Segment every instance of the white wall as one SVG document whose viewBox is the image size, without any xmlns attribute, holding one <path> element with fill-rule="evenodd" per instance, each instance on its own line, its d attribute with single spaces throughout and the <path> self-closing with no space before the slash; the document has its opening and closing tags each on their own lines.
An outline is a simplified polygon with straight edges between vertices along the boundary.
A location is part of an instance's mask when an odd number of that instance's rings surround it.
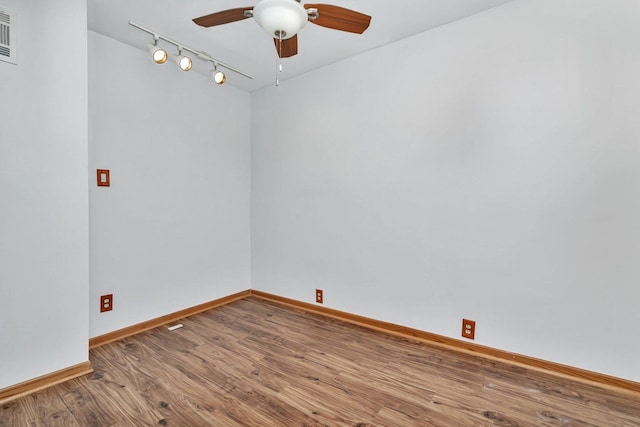
<svg viewBox="0 0 640 427">
<path fill-rule="evenodd" d="M 157 66 L 146 53 L 89 31 L 89 96 L 91 229 L 90 254 L 91 287 L 90 304 L 90 336 L 96 336 L 250 288 L 249 210 L 250 170 L 250 96 L 231 87 L 213 85 L 205 76 L 194 72 L 182 73 L 172 62 Z M 110 170 L 111 188 L 96 187 L 95 172 L 97 168 Z M 99 313 L 99 295 L 114 293 L 114 311 Z"/>
<path fill-rule="evenodd" d="M 640 381 L 639 342 L 626 326 L 637 324 L 640 191 L 640 158 L 637 144 L 640 83 L 639 7 L 635 1 L 518 1 L 256 93 L 251 96 L 228 87 L 212 88 L 200 74 L 180 75 L 173 66 L 156 66 L 141 52 L 90 32 L 89 83 L 87 79 L 86 3 L 82 1 L 4 0 L 1 5 L 19 12 L 18 66 L 0 62 L 0 340 L 0 388 L 87 361 L 87 338 L 248 288 L 251 284 L 249 228 L 249 178 L 252 173 L 253 288 L 311 302 L 316 286 L 325 289 L 325 305 L 457 338 L 462 315 L 478 320 L 477 343 Z M 95 188 L 95 168 L 111 168 L 112 188 Z M 115 293 L 115 311 L 98 314 L 98 295 Z M 91 200 L 91 292 L 89 288 L 88 182 Z M 90 154 L 87 166 L 87 82 L 89 86 Z M 395 71 L 397 78 L 385 84 L 380 77 L 383 70 Z M 249 171 L 249 140 L 254 141 Z"/>
<path fill-rule="evenodd" d="M 458 338 L 463 316 L 477 321 L 476 343 L 625 378 L 640 382 L 640 345 L 634 325 L 640 324 L 640 144 L 640 7 L 635 0 L 520 0 L 334 65 L 252 94 L 252 288 L 311 302 L 316 287 L 324 289 L 326 306 Z"/>
<path fill-rule="evenodd" d="M 41 0 L 2 0 L 2 6 L 17 12 L 17 66 L 0 61 L 0 367 L 0 389 L 8 386 L 81 363 L 88 361 L 88 232 L 87 145 L 87 53 L 86 2 L 82 0 L 53 1 Z"/>
</svg>

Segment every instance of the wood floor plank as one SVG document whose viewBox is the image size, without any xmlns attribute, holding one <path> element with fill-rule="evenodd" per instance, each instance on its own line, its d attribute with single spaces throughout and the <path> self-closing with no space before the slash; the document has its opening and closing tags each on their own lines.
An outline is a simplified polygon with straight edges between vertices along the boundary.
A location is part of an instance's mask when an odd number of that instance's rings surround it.
<svg viewBox="0 0 640 427">
<path fill-rule="evenodd" d="M 110 415 L 109 411 L 104 408 L 101 403 L 97 401 L 89 383 L 91 380 L 87 377 L 82 377 L 58 385 L 55 389 L 58 394 L 79 425 L 88 427 L 111 426 L 117 424 L 117 419 Z"/>
<path fill-rule="evenodd" d="M 395 426 L 474 427 L 478 426 L 607 427 L 640 427 L 640 394 L 602 388 L 496 361 L 383 333 L 261 299 L 249 297 L 179 321 L 184 326 L 172 332 L 160 327 L 91 350 L 90 357 L 94 373 L 5 404 L 0 409 L 0 426 L 220 426 L 224 427 L 247 426 Z"/>
<path fill-rule="evenodd" d="M 181 354 L 191 359 L 187 365 L 202 378 L 206 377 L 212 380 L 208 386 L 218 387 L 234 400 L 234 404 L 225 406 L 227 413 L 230 407 L 245 406 L 261 408 L 261 412 L 270 417 L 272 424 L 276 425 L 274 420 L 295 417 L 299 418 L 303 415 L 288 407 L 270 398 L 274 390 L 278 388 L 273 378 L 268 375 L 261 375 L 261 371 L 254 364 L 258 357 L 262 357 L 260 353 L 255 352 L 250 355 L 243 353 L 245 357 L 237 352 L 233 353 L 225 348 L 218 347 L 217 352 L 212 352 L 210 346 L 203 352 L 198 346 L 188 351 L 183 350 Z M 155 351 L 162 350 L 159 346 L 160 341 L 155 340 L 155 334 L 151 333 L 141 338 L 146 346 Z M 186 322 L 184 327 L 174 333 L 190 336 L 192 332 Z M 254 330 L 246 325 L 242 328 L 237 328 L 249 337 L 253 336 Z M 237 348 L 240 344 L 236 342 L 231 344 L 235 339 L 229 339 L 226 346 Z M 265 421 L 258 419 L 253 420 L 249 419 L 245 421 L 250 425 Z M 226 361 L 235 357 L 237 363 L 227 364 Z M 158 335 L 167 333 L 159 332 Z M 221 343 L 218 339 L 216 343 Z M 215 335 L 219 338 L 220 334 Z"/>
<path fill-rule="evenodd" d="M 13 400 L 5 403 L 0 406 L 0 427 L 10 427 L 20 420 L 25 420 L 27 419 L 23 409 L 23 405 L 21 400 Z"/>
<path fill-rule="evenodd" d="M 161 399 L 156 399 L 156 384 L 153 376 L 146 373 L 145 371 L 152 368 L 153 361 L 150 361 L 151 365 L 143 363 L 133 363 L 126 357 L 126 347 L 132 343 L 118 342 L 95 349 L 92 353 L 100 354 L 101 358 L 109 363 L 94 365 L 94 384 L 96 391 L 100 396 L 100 400 L 115 411 L 114 416 L 134 425 L 151 425 L 164 424 L 169 412 L 168 408 L 164 408 L 160 403 Z"/>
<path fill-rule="evenodd" d="M 55 390 L 50 388 L 34 393 L 19 400 L 24 418 L 11 425 L 26 425 L 36 427 L 44 426 L 57 427 L 73 427 L 80 426 L 75 419 Z"/>
</svg>

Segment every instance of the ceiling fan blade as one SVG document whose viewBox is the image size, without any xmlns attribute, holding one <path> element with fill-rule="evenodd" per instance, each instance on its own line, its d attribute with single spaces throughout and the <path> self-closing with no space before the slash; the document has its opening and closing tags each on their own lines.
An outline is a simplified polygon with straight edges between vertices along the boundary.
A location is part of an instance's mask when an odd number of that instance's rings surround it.
<svg viewBox="0 0 640 427">
<path fill-rule="evenodd" d="M 296 55 L 298 52 L 298 42 L 297 35 L 287 39 L 282 40 L 274 38 L 274 41 L 276 49 L 280 58 L 287 58 Z"/>
<path fill-rule="evenodd" d="M 253 10 L 253 7 L 246 7 L 244 8 L 238 8 L 226 10 L 207 15 L 193 19 L 193 22 L 201 26 L 206 27 L 210 27 L 229 23 L 245 19 L 252 15 L 247 16 L 244 12 L 247 10 Z"/>
<path fill-rule="evenodd" d="M 309 19 L 309 22 L 325 27 L 338 30 L 361 34 L 368 28 L 371 20 L 370 16 L 349 9 L 327 4 L 304 4 L 305 9 L 313 8 L 318 10 L 318 17 L 315 19 Z"/>
</svg>

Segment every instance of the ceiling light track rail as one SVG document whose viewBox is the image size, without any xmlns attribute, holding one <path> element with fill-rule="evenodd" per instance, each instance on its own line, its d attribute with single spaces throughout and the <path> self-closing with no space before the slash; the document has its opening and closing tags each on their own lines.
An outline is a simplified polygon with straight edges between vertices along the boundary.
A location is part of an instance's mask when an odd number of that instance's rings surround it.
<svg viewBox="0 0 640 427">
<path fill-rule="evenodd" d="M 252 76 L 241 71 L 236 68 L 225 63 L 211 56 L 205 52 L 194 49 L 159 33 L 136 23 L 132 21 L 129 21 L 129 25 L 152 35 L 156 45 L 158 40 L 162 40 L 173 45 L 178 49 L 179 55 L 184 51 L 190 52 L 202 60 L 213 63 L 214 69 L 221 67 L 250 79 L 254 79 Z M 224 82 L 224 78 L 222 78 L 222 82 Z M 219 84 L 218 81 L 215 82 Z"/>
</svg>

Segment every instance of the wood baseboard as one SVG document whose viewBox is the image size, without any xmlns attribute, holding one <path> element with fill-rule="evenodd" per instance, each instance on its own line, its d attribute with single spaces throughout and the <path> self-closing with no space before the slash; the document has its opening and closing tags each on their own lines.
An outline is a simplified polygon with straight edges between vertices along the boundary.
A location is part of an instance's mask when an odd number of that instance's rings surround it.
<svg viewBox="0 0 640 427">
<path fill-rule="evenodd" d="M 188 317 L 237 300 L 245 298 L 251 295 L 251 290 L 246 290 L 241 292 L 208 302 L 189 308 L 172 313 L 118 330 L 102 335 L 94 337 L 89 340 L 89 347 L 90 349 L 128 337 L 156 327 Z"/>
<path fill-rule="evenodd" d="M 640 383 L 552 362 L 463 341 L 427 332 L 337 310 L 275 295 L 251 289 L 251 295 L 263 299 L 334 318 L 365 327 L 399 336 L 413 339 L 461 352 L 499 361 L 506 362 L 526 368 L 592 384 L 603 387 L 640 393 Z"/>
<path fill-rule="evenodd" d="M 640 393 L 640 383 L 603 374 L 497 349 L 395 324 L 292 299 L 256 290 L 247 290 L 238 293 L 141 323 L 90 339 L 89 347 L 92 348 L 125 338 L 150 329 L 241 299 L 252 296 L 345 321 L 372 329 L 428 343 L 461 352 L 512 364 L 562 377 L 589 383 L 602 387 Z M 0 400 L 2 395 L 0 390 Z"/>
<path fill-rule="evenodd" d="M 0 405 L 23 396 L 36 392 L 60 383 L 88 374 L 94 372 L 89 361 L 35 378 L 0 390 Z"/>
<path fill-rule="evenodd" d="M 255 290 L 247 290 L 169 314 L 89 339 L 89 347 L 93 348 L 131 336 L 147 330 L 215 308 L 247 297 L 252 296 L 310 312 L 319 314 L 387 333 L 428 343 L 461 352 L 508 363 L 566 378 L 597 385 L 601 387 L 640 393 L 640 383 L 611 376 L 488 347 L 362 316 Z M 0 404 L 4 403 L 89 373 L 93 372 L 90 362 L 86 362 L 18 384 L 0 390 Z"/>
</svg>

